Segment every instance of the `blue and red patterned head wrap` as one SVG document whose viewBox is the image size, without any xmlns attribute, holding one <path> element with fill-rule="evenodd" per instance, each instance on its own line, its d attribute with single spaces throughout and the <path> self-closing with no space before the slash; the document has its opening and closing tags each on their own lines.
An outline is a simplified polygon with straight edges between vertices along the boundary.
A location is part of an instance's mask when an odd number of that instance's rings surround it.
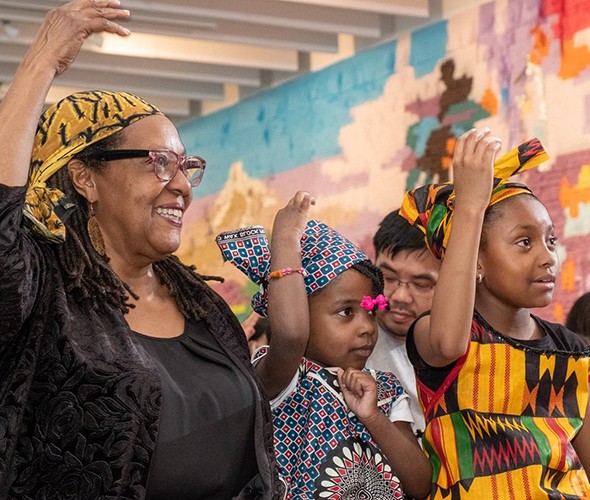
<svg viewBox="0 0 590 500">
<path fill-rule="evenodd" d="M 449 182 L 437 184 L 428 184 L 407 192 L 403 199 L 399 214 L 412 224 L 419 228 L 424 233 L 426 243 L 431 252 L 439 259 L 443 258 L 450 234 L 454 209 L 454 200 L 455 196 L 454 185 Z M 509 197 L 525 193 L 532 194 L 529 188 L 523 184 L 507 180 L 513 175 L 533 168 L 546 161 L 549 157 L 539 140 L 534 138 L 513 149 L 496 161 L 494 167 L 494 184 L 489 207 Z"/>
<path fill-rule="evenodd" d="M 302 266 L 305 272 L 305 286 L 308 296 L 325 286 L 336 277 L 357 263 L 367 259 L 363 251 L 336 231 L 325 224 L 311 219 L 307 224 L 301 239 Z M 266 317 L 267 307 L 267 299 L 268 277 L 270 273 L 271 263 L 270 247 L 263 226 L 254 226 L 220 233 L 215 239 L 221 251 L 224 260 L 230 262 L 246 275 L 250 280 L 262 288 L 252 298 L 252 307 L 258 313 Z"/>
</svg>

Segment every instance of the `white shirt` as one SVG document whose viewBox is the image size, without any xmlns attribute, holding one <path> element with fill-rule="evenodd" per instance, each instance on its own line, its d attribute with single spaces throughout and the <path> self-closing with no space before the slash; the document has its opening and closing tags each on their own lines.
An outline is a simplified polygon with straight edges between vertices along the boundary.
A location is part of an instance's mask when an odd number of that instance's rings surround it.
<svg viewBox="0 0 590 500">
<path fill-rule="evenodd" d="M 372 369 L 394 373 L 404 388 L 410 399 L 410 410 L 412 414 L 413 420 L 412 428 L 414 432 L 418 431 L 423 432 L 425 428 L 425 419 L 418 399 L 415 373 L 412 365 L 408 358 L 406 349 L 405 340 L 394 335 L 385 330 L 379 324 L 379 330 L 378 339 L 372 354 L 367 360 L 366 367 Z"/>
</svg>

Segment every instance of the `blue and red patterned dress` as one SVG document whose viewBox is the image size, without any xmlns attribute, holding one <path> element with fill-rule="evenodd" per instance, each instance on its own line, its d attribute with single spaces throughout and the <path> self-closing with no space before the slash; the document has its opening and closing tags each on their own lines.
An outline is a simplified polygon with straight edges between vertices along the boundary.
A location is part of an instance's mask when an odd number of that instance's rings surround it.
<svg viewBox="0 0 590 500">
<path fill-rule="evenodd" d="M 348 409 L 339 387 L 335 369 L 325 368 L 303 357 L 298 371 L 291 383 L 271 404 L 273 415 L 275 449 L 280 472 L 289 485 L 289 498 L 300 500 L 315 499 L 341 500 L 355 498 L 403 499 L 404 495 L 398 478 L 385 457 L 354 413 Z M 412 422 L 407 395 L 396 377 L 391 373 L 367 370 L 377 380 L 378 394 L 378 407 L 393 421 L 398 420 Z M 254 355 L 254 363 L 268 351 L 264 346 Z"/>
</svg>

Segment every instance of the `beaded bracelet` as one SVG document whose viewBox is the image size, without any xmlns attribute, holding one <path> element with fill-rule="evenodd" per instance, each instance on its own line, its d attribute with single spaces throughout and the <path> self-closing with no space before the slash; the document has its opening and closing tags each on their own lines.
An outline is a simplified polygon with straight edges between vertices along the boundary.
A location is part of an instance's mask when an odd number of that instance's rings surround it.
<svg viewBox="0 0 590 500">
<path fill-rule="evenodd" d="M 295 269 L 290 268 L 292 267 L 287 267 L 282 269 L 271 272 L 268 276 L 268 280 L 281 278 L 289 275 L 293 273 L 298 273 L 305 277 L 306 277 L 308 273 L 303 267 Z"/>
</svg>

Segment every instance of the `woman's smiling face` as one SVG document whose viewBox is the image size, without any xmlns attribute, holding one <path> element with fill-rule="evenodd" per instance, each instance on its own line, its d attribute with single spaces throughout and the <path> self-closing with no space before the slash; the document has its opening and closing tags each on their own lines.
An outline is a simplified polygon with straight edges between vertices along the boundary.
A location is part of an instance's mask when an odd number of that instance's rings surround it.
<svg viewBox="0 0 590 500">
<path fill-rule="evenodd" d="M 106 168 L 94 174 L 97 198 L 94 204 L 94 209 L 109 257 L 115 253 L 125 260 L 139 257 L 141 261 L 154 262 L 176 251 L 179 247 L 183 216 L 192 199 L 192 189 L 186 176 L 179 170 L 171 181 L 165 182 L 160 181 L 154 172 L 154 167 L 148 157 L 109 161 Z M 147 150 L 167 149 L 183 155 L 185 150 L 177 130 L 170 120 L 162 115 L 155 115 L 141 119 L 121 131 L 121 140 L 116 149 L 143 149 Z"/>
</svg>

